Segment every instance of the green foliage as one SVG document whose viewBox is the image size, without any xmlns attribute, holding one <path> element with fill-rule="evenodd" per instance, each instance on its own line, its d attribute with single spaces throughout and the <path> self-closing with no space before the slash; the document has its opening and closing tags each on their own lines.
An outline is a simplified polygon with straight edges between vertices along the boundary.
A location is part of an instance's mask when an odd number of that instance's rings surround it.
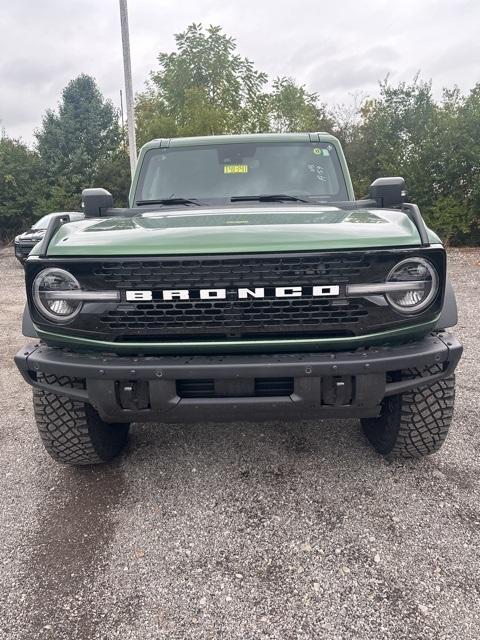
<svg viewBox="0 0 480 640">
<path fill-rule="evenodd" d="M 318 105 L 318 94 L 307 92 L 304 86 L 298 86 L 292 78 L 281 77 L 276 79 L 273 83 L 273 90 L 269 97 L 269 106 L 270 130 L 277 132 L 316 131 L 324 131 L 333 129 L 333 121 L 327 114 L 325 104 Z"/>
<path fill-rule="evenodd" d="M 461 96 L 457 88 L 445 93 L 443 103 L 439 106 L 438 125 L 434 133 L 436 144 L 436 157 L 432 173 L 432 204 L 425 203 L 426 216 L 442 233 L 446 240 L 465 243 L 480 243 L 480 84 L 477 84 L 467 96 Z"/>
<path fill-rule="evenodd" d="M 43 193 L 39 205 L 44 210 L 59 210 L 78 209 L 80 202 L 80 195 L 83 188 L 95 186 L 96 176 L 100 163 L 104 163 L 116 150 L 120 142 L 120 130 L 116 112 L 112 104 L 104 99 L 93 78 L 86 75 L 81 75 L 69 83 L 63 91 L 62 98 L 57 112 L 49 110 L 45 114 L 40 131 L 36 132 L 37 149 L 41 159 L 44 183 Z"/>
<path fill-rule="evenodd" d="M 386 81 L 380 84 L 379 98 L 364 103 L 357 128 L 345 148 L 357 194 L 364 197 L 372 180 L 381 176 L 400 175 L 406 179 L 409 200 L 418 203 L 427 222 L 448 242 L 479 242 L 480 188 L 480 84 L 466 97 L 462 97 L 457 89 L 446 91 L 440 104 L 433 100 L 430 83 L 420 82 L 416 77 L 413 82 L 392 86 Z"/>
<path fill-rule="evenodd" d="M 139 94 L 136 99 L 135 116 L 136 114 L 136 130 L 137 144 L 141 146 L 152 139 L 165 137 L 166 138 L 176 137 L 178 130 L 176 122 L 174 117 L 167 115 L 165 107 L 156 92 L 154 88 L 150 87 L 144 92 Z"/>
<path fill-rule="evenodd" d="M 380 95 L 378 99 L 366 101 L 362 107 L 361 120 L 353 142 L 347 148 L 347 152 L 355 145 L 352 155 L 357 159 L 352 169 L 352 178 L 363 193 L 374 178 L 381 176 L 402 175 L 407 180 L 410 191 L 418 191 L 417 181 L 422 179 L 423 169 L 420 176 L 414 169 L 423 160 L 422 154 L 429 136 L 429 124 L 435 109 L 435 105 L 431 96 L 431 84 L 415 81 L 411 84 L 401 83 L 394 88 L 386 80 L 380 84 Z"/>
<path fill-rule="evenodd" d="M 0 241 L 4 241 L 12 236 L 24 227 L 28 227 L 30 223 L 34 218 L 35 206 L 39 181 L 39 159 L 36 153 L 32 151 L 20 142 L 3 136 L 0 140 Z"/>
<path fill-rule="evenodd" d="M 114 205 L 120 207 L 128 207 L 128 197 L 131 179 L 129 157 L 127 152 L 124 148 L 120 147 L 98 161 L 94 182 L 94 186 L 100 186 L 108 190 L 114 196 Z"/>
<path fill-rule="evenodd" d="M 152 74 L 146 91 L 138 96 L 136 109 L 138 138 L 141 144 L 153 137 L 204 135 L 257 131 L 269 125 L 264 113 L 266 101 L 263 90 L 267 80 L 266 74 L 257 71 L 250 60 L 237 54 L 235 41 L 223 33 L 219 26 L 211 26 L 205 29 L 200 24 L 192 24 L 182 33 L 175 35 L 177 50 L 171 53 L 160 53 L 158 57 L 160 68 Z"/>
</svg>

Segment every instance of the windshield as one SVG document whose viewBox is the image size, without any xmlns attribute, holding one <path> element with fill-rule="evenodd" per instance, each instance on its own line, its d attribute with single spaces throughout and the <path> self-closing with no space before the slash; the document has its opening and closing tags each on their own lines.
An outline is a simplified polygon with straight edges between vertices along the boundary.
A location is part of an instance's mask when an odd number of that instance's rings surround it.
<svg viewBox="0 0 480 640">
<path fill-rule="evenodd" d="M 30 227 L 34 230 L 46 230 L 50 221 L 54 215 L 58 215 L 58 213 L 51 213 L 42 217 L 34 224 Z M 84 214 L 80 212 L 68 212 L 71 221 L 76 221 L 84 218 Z"/>
<path fill-rule="evenodd" d="M 50 220 L 54 214 L 48 214 L 39 219 L 36 223 L 32 225 L 32 229 L 37 230 L 45 230 L 48 226 L 48 224 Z"/>
<path fill-rule="evenodd" d="M 345 181 L 335 147 L 329 143 L 247 143 L 221 144 L 202 146 L 161 148 L 148 151 L 143 162 L 135 196 L 136 202 L 174 198 L 192 198 L 202 200 L 229 200 L 233 197 L 279 194 L 318 199 L 322 201 L 343 201 L 348 199 Z"/>
</svg>

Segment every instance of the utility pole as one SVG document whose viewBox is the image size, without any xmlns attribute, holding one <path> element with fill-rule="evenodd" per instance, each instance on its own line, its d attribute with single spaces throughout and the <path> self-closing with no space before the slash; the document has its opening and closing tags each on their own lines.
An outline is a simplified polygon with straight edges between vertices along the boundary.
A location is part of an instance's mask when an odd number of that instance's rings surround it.
<svg viewBox="0 0 480 640">
<path fill-rule="evenodd" d="M 127 118 L 128 142 L 132 178 L 134 173 L 137 160 L 136 140 L 135 133 L 134 104 L 130 52 L 127 0 L 119 0 L 122 41 L 124 70 L 125 86 L 125 95 Z"/>
<path fill-rule="evenodd" d="M 120 90 L 120 111 L 121 119 L 122 141 L 122 145 L 124 150 L 126 150 L 125 129 L 124 115 L 123 98 L 123 93 L 121 89 Z"/>
</svg>

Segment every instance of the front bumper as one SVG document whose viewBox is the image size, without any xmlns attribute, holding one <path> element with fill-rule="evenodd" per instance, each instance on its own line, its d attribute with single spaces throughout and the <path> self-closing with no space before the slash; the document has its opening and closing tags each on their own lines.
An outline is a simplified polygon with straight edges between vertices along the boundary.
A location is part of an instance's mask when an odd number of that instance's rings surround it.
<svg viewBox="0 0 480 640">
<path fill-rule="evenodd" d="M 24 244 L 15 242 L 14 246 L 14 250 L 15 256 L 19 261 L 23 262 L 26 260 L 36 243 Z"/>
<path fill-rule="evenodd" d="M 42 344 L 30 344 L 16 354 L 15 361 L 25 380 L 34 387 L 92 404 L 106 422 L 154 421 L 179 422 L 290 419 L 333 417 L 365 417 L 378 415 L 383 398 L 415 388 L 430 385 L 454 371 L 462 354 L 462 346 L 451 333 L 439 332 L 409 344 L 361 349 L 350 352 L 214 356 L 123 356 L 85 352 L 75 352 Z M 400 372 L 410 369 L 425 370 L 432 367 L 434 371 L 405 379 Z M 79 387 L 63 386 L 65 376 L 83 382 Z"/>
</svg>

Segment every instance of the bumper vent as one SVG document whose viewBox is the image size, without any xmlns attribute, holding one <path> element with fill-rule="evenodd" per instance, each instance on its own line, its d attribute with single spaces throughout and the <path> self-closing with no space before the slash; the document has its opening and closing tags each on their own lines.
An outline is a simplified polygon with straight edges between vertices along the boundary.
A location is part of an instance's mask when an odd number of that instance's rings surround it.
<svg viewBox="0 0 480 640">
<path fill-rule="evenodd" d="M 215 397 L 214 379 L 193 379 L 191 380 L 177 380 L 176 383 L 177 395 L 182 398 L 210 398 Z"/>
<path fill-rule="evenodd" d="M 226 380 L 216 381 L 213 379 L 181 379 L 176 381 L 177 395 L 182 398 L 193 398 L 234 397 L 271 397 L 288 396 L 292 394 L 294 389 L 294 381 L 293 377 L 284 377 L 280 378 L 261 378 L 237 380 Z"/>
<path fill-rule="evenodd" d="M 255 378 L 255 396 L 260 397 L 289 396 L 294 392 L 294 379 L 289 377 L 285 377 L 281 378 Z"/>
</svg>

